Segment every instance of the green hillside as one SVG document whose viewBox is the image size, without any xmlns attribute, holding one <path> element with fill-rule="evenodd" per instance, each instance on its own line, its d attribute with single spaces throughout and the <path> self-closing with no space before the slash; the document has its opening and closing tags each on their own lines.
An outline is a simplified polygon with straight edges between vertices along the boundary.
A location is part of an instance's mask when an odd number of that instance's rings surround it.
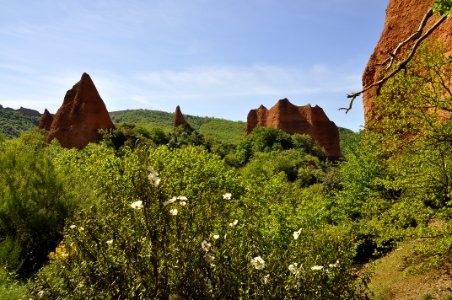
<svg viewBox="0 0 452 300">
<path fill-rule="evenodd" d="M 4 135 L 10 138 L 19 137 L 22 132 L 35 128 L 36 128 L 39 122 L 40 116 L 39 112 L 26 109 L 22 108 L 18 110 L 16 110 L 9 108 L 5 108 L 0 105 L 0 134 Z"/>
<path fill-rule="evenodd" d="M 184 115 L 187 121 L 195 130 L 208 137 L 214 138 L 226 143 L 237 144 L 242 138 L 246 127 L 246 123 L 241 121 L 233 121 L 222 119 L 207 117 L 201 117 L 188 115 Z M 140 109 L 138 110 L 129 110 L 112 112 L 110 113 L 112 120 L 115 124 L 121 124 L 123 123 L 130 124 L 142 127 L 148 130 L 155 128 L 160 128 L 167 132 L 169 132 L 173 127 L 173 122 L 174 114 L 166 112 Z"/>
</svg>

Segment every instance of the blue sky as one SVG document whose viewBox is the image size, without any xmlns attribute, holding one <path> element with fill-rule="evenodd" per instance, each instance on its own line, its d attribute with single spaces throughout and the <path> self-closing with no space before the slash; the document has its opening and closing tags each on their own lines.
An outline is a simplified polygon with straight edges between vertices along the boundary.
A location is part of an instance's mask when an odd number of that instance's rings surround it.
<svg viewBox="0 0 452 300">
<path fill-rule="evenodd" d="M 279 99 L 287 98 L 296 105 L 319 105 L 338 126 L 359 130 L 364 123 L 362 104 L 358 99 L 354 109 L 347 114 L 337 109 L 348 105 L 346 94 L 360 89 L 362 73 L 382 31 L 387 1 L 375 0 L 154 0 L 143 1 L 87 0 L 70 1 L 62 0 L 18 1 L 0 0 L 0 104 L 7 107 L 18 108 L 22 106 L 42 111 L 47 108 L 54 113 L 61 104 L 66 91 L 79 80 L 83 72 L 90 73 L 109 111 L 143 108 L 173 112 L 177 104 L 187 114 L 245 121 L 249 110 L 263 104 L 269 108 Z"/>
</svg>

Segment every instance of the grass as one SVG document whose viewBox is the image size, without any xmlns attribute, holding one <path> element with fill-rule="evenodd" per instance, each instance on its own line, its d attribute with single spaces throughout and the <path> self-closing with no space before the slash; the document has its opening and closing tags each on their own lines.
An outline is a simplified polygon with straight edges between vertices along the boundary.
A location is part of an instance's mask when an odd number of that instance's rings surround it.
<svg viewBox="0 0 452 300">
<path fill-rule="evenodd" d="M 407 262 L 411 257 L 415 256 L 416 247 L 420 246 L 424 241 L 420 239 L 403 242 L 399 247 L 387 255 L 374 262 L 374 273 L 371 279 L 370 288 L 374 295 L 373 299 L 380 300 L 384 300 L 395 299 L 399 300 L 406 299 L 452 299 L 452 281 L 451 272 L 447 266 L 432 269 L 424 273 L 420 273 L 405 272 L 408 267 Z"/>
</svg>

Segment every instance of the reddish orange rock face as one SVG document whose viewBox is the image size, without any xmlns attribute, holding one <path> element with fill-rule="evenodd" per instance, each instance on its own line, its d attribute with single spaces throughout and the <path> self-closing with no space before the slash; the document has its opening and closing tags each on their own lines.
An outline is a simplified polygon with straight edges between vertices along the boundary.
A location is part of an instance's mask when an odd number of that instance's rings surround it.
<svg viewBox="0 0 452 300">
<path fill-rule="evenodd" d="M 173 125 L 175 127 L 177 127 L 181 125 L 186 125 L 187 123 L 187 122 L 184 117 L 182 113 L 179 104 L 176 108 L 174 116 L 174 120 Z"/>
<path fill-rule="evenodd" d="M 105 105 L 98 92 L 93 82 L 88 74 L 84 72 L 80 81 L 73 86 L 66 94 L 62 105 L 58 110 L 54 118 L 47 137 L 48 143 L 56 137 L 62 146 L 68 148 L 84 148 L 88 143 L 97 141 L 102 137 L 98 132 L 99 129 L 108 129 L 114 127 Z"/>
<path fill-rule="evenodd" d="M 398 45 L 401 42 L 413 34 L 418 28 L 422 19 L 427 11 L 432 5 L 435 0 L 390 0 L 386 12 L 386 18 L 383 31 L 379 41 L 373 53 L 370 58 L 362 78 L 363 86 L 367 86 L 380 79 L 384 66 L 380 65 Z M 427 40 L 435 40 L 441 43 L 446 47 L 448 54 L 452 54 L 452 18 L 449 18 L 437 28 Z M 373 109 L 372 100 L 378 93 L 377 87 L 366 92 L 363 96 L 364 110 L 366 123 L 368 123 Z M 426 28 L 429 28 L 432 24 L 438 20 L 439 16 L 434 16 L 428 22 Z M 402 53 L 414 44 L 410 42 L 401 49 Z"/>
<path fill-rule="evenodd" d="M 288 99 L 279 100 L 269 111 L 265 106 L 261 105 L 258 109 L 251 110 L 248 115 L 247 122 L 246 134 L 249 134 L 256 127 L 268 127 L 280 129 L 289 133 L 309 134 L 316 142 L 320 146 L 324 148 L 329 158 L 334 160 L 342 157 L 339 142 L 339 132 L 337 127 L 334 122 L 330 121 L 320 106 L 311 107 L 310 105 L 300 106 L 296 106 L 290 103 Z"/>
<path fill-rule="evenodd" d="M 47 131 L 49 131 L 52 124 L 54 118 L 53 117 L 47 109 L 46 108 L 42 116 L 38 125 L 39 130 L 40 129 L 43 129 Z"/>
</svg>

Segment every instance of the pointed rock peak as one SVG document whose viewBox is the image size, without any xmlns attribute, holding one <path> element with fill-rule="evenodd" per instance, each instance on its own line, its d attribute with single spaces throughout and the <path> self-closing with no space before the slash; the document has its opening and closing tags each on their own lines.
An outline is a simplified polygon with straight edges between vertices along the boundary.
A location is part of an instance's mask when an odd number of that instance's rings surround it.
<svg viewBox="0 0 452 300">
<path fill-rule="evenodd" d="M 179 104 L 176 108 L 174 116 L 174 120 L 173 124 L 174 128 L 175 128 L 182 125 L 183 126 L 188 129 L 192 129 L 191 127 L 186 120 L 182 113 Z"/>
<path fill-rule="evenodd" d="M 267 110 L 267 108 L 263 105 L 261 104 L 258 109 L 259 110 Z"/>
<path fill-rule="evenodd" d="M 291 107 L 296 108 L 296 106 L 290 102 L 287 98 L 284 98 L 284 99 L 277 100 L 279 101 L 271 108 L 287 108 Z"/>
<path fill-rule="evenodd" d="M 41 117 L 38 127 L 39 129 L 43 129 L 47 131 L 51 130 L 50 129 L 54 118 L 52 114 L 46 109 L 45 110 L 42 116 Z"/>
<path fill-rule="evenodd" d="M 79 148 L 85 147 L 88 143 L 100 140 L 102 136 L 99 132 L 99 129 L 109 129 L 114 127 L 106 107 L 93 82 L 87 73 L 83 73 L 81 78 L 66 94 L 64 98 L 63 105 L 58 109 L 46 140 L 50 142 L 53 138 L 57 138 L 62 146 L 68 148 L 74 147 Z"/>
</svg>

